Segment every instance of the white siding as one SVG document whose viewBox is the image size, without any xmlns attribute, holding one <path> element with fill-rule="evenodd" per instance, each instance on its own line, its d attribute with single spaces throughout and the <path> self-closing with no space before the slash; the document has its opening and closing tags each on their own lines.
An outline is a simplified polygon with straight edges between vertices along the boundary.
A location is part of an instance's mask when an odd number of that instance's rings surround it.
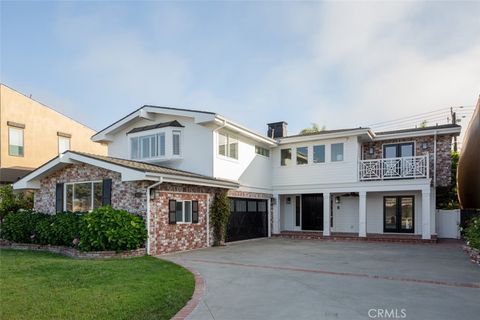
<svg viewBox="0 0 480 320">
<path fill-rule="evenodd" d="M 281 145 L 274 150 L 272 160 L 273 173 L 272 186 L 276 187 L 292 185 L 325 184 L 355 182 L 359 179 L 357 171 L 358 165 L 359 144 L 356 137 L 330 140 L 320 140 L 313 142 L 289 144 Z M 344 143 L 344 161 L 331 162 L 331 150 L 330 145 L 334 143 Z M 296 147 L 305 147 L 309 147 L 308 155 L 309 163 L 305 165 L 296 165 Z M 325 163 L 313 163 L 313 145 L 325 145 Z M 287 166 L 280 166 L 280 149 L 292 148 L 292 164 Z"/>
<path fill-rule="evenodd" d="M 335 197 L 338 195 L 333 195 L 333 206 L 332 210 L 333 218 L 333 232 L 358 233 L 359 229 L 359 197 L 340 197 L 340 203 L 338 204 L 335 203 Z M 368 196 L 367 201 L 368 203 Z"/>
</svg>

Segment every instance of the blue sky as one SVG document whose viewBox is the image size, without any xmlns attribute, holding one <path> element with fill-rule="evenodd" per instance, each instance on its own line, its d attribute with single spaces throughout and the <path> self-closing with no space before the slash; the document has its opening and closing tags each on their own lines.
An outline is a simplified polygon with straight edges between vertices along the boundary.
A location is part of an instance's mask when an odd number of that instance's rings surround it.
<svg viewBox="0 0 480 320">
<path fill-rule="evenodd" d="M 354 127 L 452 106 L 476 104 L 480 89 L 480 2 L 368 2 L 108 2 L 1 2 L 1 82 L 14 88 L 95 129 L 101 129 L 142 105 L 149 104 L 182 107 L 214 111 L 261 132 L 265 131 L 265 123 L 283 120 L 288 121 L 290 133 L 296 133 L 314 121 L 329 128 Z"/>
</svg>

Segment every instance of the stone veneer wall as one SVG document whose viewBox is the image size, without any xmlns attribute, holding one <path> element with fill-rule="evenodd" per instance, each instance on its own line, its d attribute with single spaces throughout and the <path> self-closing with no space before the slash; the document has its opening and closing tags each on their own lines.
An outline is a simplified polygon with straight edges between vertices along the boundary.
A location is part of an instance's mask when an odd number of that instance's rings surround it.
<svg viewBox="0 0 480 320">
<path fill-rule="evenodd" d="M 385 144 L 407 142 L 415 142 L 415 151 L 417 156 L 424 155 L 429 152 L 430 158 L 430 178 L 433 179 L 433 171 L 434 167 L 433 163 L 434 143 L 434 136 L 425 136 L 423 137 L 417 137 L 377 141 L 363 144 L 362 159 L 379 159 L 383 157 L 383 145 Z M 437 186 L 449 186 L 451 182 L 451 155 L 452 135 L 442 135 L 437 137 Z M 427 142 L 428 148 L 424 150 L 422 147 L 422 142 Z M 370 156 L 369 151 L 370 147 L 374 147 L 374 154 Z"/>
<path fill-rule="evenodd" d="M 55 213 L 55 191 L 57 183 L 78 182 L 112 179 L 112 197 L 111 202 L 113 207 L 117 209 L 123 209 L 136 214 L 141 215 L 145 220 L 146 216 L 146 188 L 153 182 L 145 181 L 122 182 L 120 173 L 115 172 L 101 168 L 86 164 L 71 164 L 42 179 L 40 183 L 40 189 L 35 192 L 34 201 L 34 207 L 36 211 L 46 213 Z"/>
</svg>

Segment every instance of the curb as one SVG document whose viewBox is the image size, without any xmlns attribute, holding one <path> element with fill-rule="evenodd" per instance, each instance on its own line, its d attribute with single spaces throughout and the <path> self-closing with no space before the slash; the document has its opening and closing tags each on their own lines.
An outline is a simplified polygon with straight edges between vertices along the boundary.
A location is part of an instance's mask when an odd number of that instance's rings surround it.
<svg viewBox="0 0 480 320">
<path fill-rule="evenodd" d="M 205 282 L 203 278 L 198 271 L 190 267 L 189 267 L 183 265 L 181 266 L 190 271 L 194 275 L 195 281 L 195 289 L 191 299 L 188 302 L 171 320 L 183 320 L 187 318 L 194 310 L 198 305 L 205 292 Z M 179 262 L 175 261 L 175 263 L 180 264 Z"/>
</svg>

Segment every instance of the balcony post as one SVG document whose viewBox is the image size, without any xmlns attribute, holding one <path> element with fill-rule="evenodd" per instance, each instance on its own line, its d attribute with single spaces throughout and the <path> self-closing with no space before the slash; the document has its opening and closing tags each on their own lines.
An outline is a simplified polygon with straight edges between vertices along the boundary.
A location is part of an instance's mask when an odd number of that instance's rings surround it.
<svg viewBox="0 0 480 320">
<path fill-rule="evenodd" d="M 431 239 L 431 232 L 430 213 L 431 215 L 430 208 L 430 187 L 426 188 L 422 190 L 422 239 Z"/>
<path fill-rule="evenodd" d="M 324 192 L 323 195 L 323 235 L 326 236 L 330 236 L 330 193 L 328 192 Z"/>
<path fill-rule="evenodd" d="M 366 222 L 367 224 L 366 209 L 366 191 L 360 191 L 359 194 L 359 237 L 366 237 L 367 233 L 367 229 Z"/>
</svg>

